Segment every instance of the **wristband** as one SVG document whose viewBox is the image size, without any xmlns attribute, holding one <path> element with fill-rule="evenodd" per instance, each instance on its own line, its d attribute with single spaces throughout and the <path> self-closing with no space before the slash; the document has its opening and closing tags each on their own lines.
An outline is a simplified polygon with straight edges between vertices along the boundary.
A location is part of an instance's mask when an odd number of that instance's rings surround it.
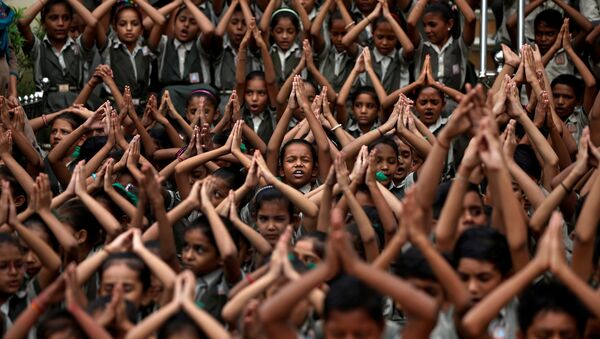
<svg viewBox="0 0 600 339">
<path fill-rule="evenodd" d="M 339 124 L 338 122 L 338 124 L 331 128 L 332 133 L 333 132 L 337 129 L 343 126 L 341 125 L 343 124 Z"/>
<path fill-rule="evenodd" d="M 564 184 L 565 183 L 561 182 L 560 185 L 566 192 L 567 193 L 571 193 L 572 191 L 572 189 L 568 189 Z"/>
<path fill-rule="evenodd" d="M 345 30 L 347 31 L 349 28 L 355 24 L 355 21 L 352 21 L 352 22 L 345 26 L 344 29 Z"/>
</svg>

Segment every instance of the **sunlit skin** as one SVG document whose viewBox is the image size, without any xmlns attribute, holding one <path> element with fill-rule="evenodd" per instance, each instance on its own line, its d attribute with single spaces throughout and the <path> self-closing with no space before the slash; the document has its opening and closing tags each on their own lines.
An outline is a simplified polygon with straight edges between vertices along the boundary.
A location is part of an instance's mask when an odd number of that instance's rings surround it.
<svg viewBox="0 0 600 339">
<path fill-rule="evenodd" d="M 271 33 L 276 43 L 282 51 L 286 51 L 290 49 L 294 43 L 298 32 L 291 19 L 286 17 L 281 17 L 275 25 L 271 31 Z"/>
<path fill-rule="evenodd" d="M 312 178 L 316 175 L 315 159 L 313 159 L 312 153 L 308 145 L 304 144 L 295 143 L 287 146 L 283 155 L 282 156 L 282 165 L 280 173 L 286 183 L 297 189 L 302 187 L 311 182 Z"/>
<path fill-rule="evenodd" d="M 5 302 L 8 298 L 8 297 L 19 291 L 24 279 L 25 271 L 25 262 L 23 257 L 23 253 L 19 250 L 19 248 L 11 244 L 5 243 L 0 244 L 0 301 Z"/>
<path fill-rule="evenodd" d="M 184 237 L 184 243 L 181 254 L 181 257 L 183 268 L 191 270 L 196 276 L 202 276 L 214 271 L 219 268 L 221 260 L 215 246 L 205 234 L 199 229 L 190 229 L 185 232 Z"/>
<path fill-rule="evenodd" d="M 268 97 L 266 85 L 265 81 L 262 79 L 251 79 L 246 82 L 246 86 L 244 95 L 245 103 L 250 113 L 254 115 L 258 115 L 266 109 L 268 101 Z"/>
<path fill-rule="evenodd" d="M 237 49 L 242 41 L 247 29 L 247 27 L 242 11 L 235 11 L 232 16 L 227 25 L 226 31 L 229 39 L 233 46 Z"/>
<path fill-rule="evenodd" d="M 288 225 L 290 225 L 292 221 L 289 213 L 287 201 L 277 200 L 271 201 L 263 201 L 261 204 L 256 216 L 256 225 L 260 234 L 268 241 L 270 245 L 274 248 L 280 236 Z"/>
<path fill-rule="evenodd" d="M 538 46 L 542 55 L 546 54 L 551 47 L 554 43 L 559 33 L 559 29 L 552 27 L 545 22 L 540 21 L 535 28 L 534 37 L 535 42 Z"/>
<path fill-rule="evenodd" d="M 472 191 L 468 191 L 463 198 L 462 208 L 462 212 L 458 224 L 458 235 L 462 234 L 466 230 L 475 226 L 487 225 L 487 217 L 484 210 L 484 206 L 481 198 L 478 193 Z"/>
<path fill-rule="evenodd" d="M 344 312 L 336 310 L 331 311 L 327 319 L 325 320 L 324 329 L 325 338 L 330 339 L 354 338 L 369 339 L 380 339 L 384 329 L 384 324 L 371 319 L 367 312 L 363 309 L 353 309 L 355 310 L 344 311 Z"/>
<path fill-rule="evenodd" d="M 413 160 L 411 147 L 405 143 L 401 141 L 397 141 L 396 143 L 398 147 L 399 152 L 397 168 L 394 174 L 394 182 L 398 184 L 405 179 L 408 174 L 412 171 Z"/>
<path fill-rule="evenodd" d="M 393 52 L 397 45 L 398 40 L 390 24 L 386 22 L 378 23 L 376 28 L 373 32 L 373 43 L 378 51 L 383 55 L 388 55 Z"/>
<path fill-rule="evenodd" d="M 436 89 L 431 87 L 427 87 L 422 89 L 419 94 L 415 101 L 415 110 L 420 120 L 428 127 L 435 124 L 438 120 L 443 110 L 445 104 L 444 99 Z"/>
<path fill-rule="evenodd" d="M 491 263 L 465 257 L 460 259 L 457 269 L 460 278 L 467 289 L 472 303 L 477 303 L 480 301 L 503 282 L 503 278 L 500 271 Z"/>
<path fill-rule="evenodd" d="M 99 293 L 102 297 L 107 296 L 111 296 L 115 287 L 120 286 L 123 292 L 124 298 L 137 306 L 141 305 L 142 298 L 144 294 L 142 282 L 140 280 L 140 273 L 127 265 L 125 262 L 116 262 L 106 269 L 102 274 Z"/>
<path fill-rule="evenodd" d="M 175 28 L 175 38 L 181 42 L 187 42 L 191 41 L 197 37 L 199 31 L 199 27 L 196 20 L 193 16 L 189 9 L 183 9 L 179 14 L 176 19 L 174 24 Z"/>
<path fill-rule="evenodd" d="M 376 157 L 377 171 L 379 171 L 386 175 L 387 179 L 381 182 L 384 186 L 389 185 L 394 174 L 396 173 L 398 165 L 398 157 L 396 152 L 390 145 L 381 143 L 374 147 L 377 151 Z"/>
<path fill-rule="evenodd" d="M 69 30 L 72 20 L 72 16 L 69 11 L 66 3 L 52 5 L 47 13 L 42 23 L 45 31 L 48 37 L 53 44 L 57 44 L 53 47 L 59 50 L 66 41 L 69 35 Z"/>
<path fill-rule="evenodd" d="M 519 339 L 573 339 L 582 338 L 577 327 L 577 321 L 570 315 L 564 312 L 551 310 L 543 311 L 535 315 L 532 323 L 524 334 L 519 332 Z"/>
<path fill-rule="evenodd" d="M 554 101 L 555 110 L 557 114 L 562 120 L 566 120 L 574 111 L 578 103 L 577 97 L 575 91 L 572 87 L 565 84 L 555 84 L 552 89 L 552 93 Z"/>
<path fill-rule="evenodd" d="M 126 45 L 130 52 L 134 50 L 138 39 L 141 35 L 143 31 L 143 27 L 140 18 L 139 13 L 133 9 L 128 8 L 122 10 L 118 13 L 118 17 L 115 23 L 115 29 L 118 37 L 120 41 Z"/>
<path fill-rule="evenodd" d="M 362 133 L 368 132 L 376 121 L 378 117 L 378 112 L 379 106 L 375 98 L 370 94 L 365 93 L 361 93 L 355 98 L 353 105 L 353 113 L 355 118 Z"/>
<path fill-rule="evenodd" d="M 450 37 L 451 30 L 454 24 L 453 20 L 446 21 L 441 13 L 432 12 L 424 14 L 423 19 L 424 30 L 428 41 L 438 46 L 438 47 L 442 47 L 446 43 Z"/>
<path fill-rule="evenodd" d="M 335 47 L 336 51 L 340 53 L 344 51 L 346 47 L 342 43 L 342 39 L 346 32 L 345 27 L 344 21 L 340 19 L 335 19 L 337 20 L 332 20 L 331 25 L 329 28 L 330 37 L 332 45 Z"/>
</svg>

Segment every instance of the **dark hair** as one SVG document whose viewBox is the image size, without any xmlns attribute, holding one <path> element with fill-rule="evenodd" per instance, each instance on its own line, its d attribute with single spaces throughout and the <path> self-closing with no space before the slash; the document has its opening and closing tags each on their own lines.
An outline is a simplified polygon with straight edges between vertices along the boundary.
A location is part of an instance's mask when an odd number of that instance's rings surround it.
<svg viewBox="0 0 600 339">
<path fill-rule="evenodd" d="M 321 259 L 325 258 L 326 253 L 326 249 L 327 233 L 319 231 L 311 231 L 304 234 L 297 240 L 299 241 L 304 240 L 311 241 L 313 246 L 313 250 L 316 255 Z"/>
<path fill-rule="evenodd" d="M 132 252 L 123 252 L 117 253 L 110 254 L 108 258 L 104 261 L 99 270 L 99 276 L 102 280 L 102 276 L 105 270 L 112 266 L 116 264 L 125 264 L 129 268 L 139 273 L 139 277 L 140 281 L 143 285 L 143 291 L 147 290 L 151 284 L 151 273 L 149 268 L 142 260 L 138 255 Z"/>
<path fill-rule="evenodd" d="M 273 15 L 270 21 L 270 28 L 272 31 L 281 19 L 287 18 L 291 21 L 295 28 L 297 32 L 300 32 L 301 28 L 300 23 L 299 16 L 296 14 L 291 13 L 292 9 L 285 9 L 287 10 L 278 11 Z"/>
<path fill-rule="evenodd" d="M 253 199 L 251 206 L 251 215 L 256 216 L 261 207 L 263 203 L 268 202 L 282 202 L 287 204 L 288 208 L 287 208 L 290 218 L 293 218 L 295 209 L 291 201 L 282 193 L 276 188 L 272 186 L 265 186 L 258 190 Z"/>
<path fill-rule="evenodd" d="M 418 248 L 412 245 L 409 249 L 399 254 L 394 265 L 392 265 L 392 272 L 396 275 L 403 278 L 415 278 L 435 282 L 439 281 L 433 272 L 429 263 Z"/>
<path fill-rule="evenodd" d="M 61 114 L 57 117 L 54 120 L 55 123 L 57 120 L 63 120 L 69 123 L 73 129 L 75 129 L 79 126 L 85 122 L 82 118 L 75 114 L 70 112 L 66 112 Z"/>
<path fill-rule="evenodd" d="M 67 0 L 49 0 L 42 9 L 41 12 L 41 20 L 42 24 L 45 21 L 46 17 L 52 8 L 53 7 L 57 5 L 62 5 L 66 6 L 67 10 L 68 11 L 70 16 L 73 17 L 73 9 L 71 5 L 69 4 Z"/>
<path fill-rule="evenodd" d="M 373 289 L 354 277 L 346 275 L 341 275 L 333 281 L 324 301 L 324 317 L 326 322 L 333 311 L 347 312 L 359 309 L 364 310 L 372 320 L 383 326 L 385 321 L 382 313 L 383 305 L 383 297 Z"/>
<path fill-rule="evenodd" d="M 370 96 L 376 102 L 377 108 L 378 110 L 381 106 L 381 104 L 375 90 L 372 86 L 359 86 L 351 95 L 351 102 L 353 106 L 358 96 L 362 94 L 366 94 Z"/>
<path fill-rule="evenodd" d="M 457 11 L 453 10 L 447 2 L 439 1 L 437 2 L 429 2 L 425 8 L 423 14 L 424 17 L 427 14 L 436 14 L 441 15 L 446 23 L 450 22 L 451 19 L 454 23 L 450 32 L 450 35 L 455 36 L 455 37 L 460 34 L 459 19 Z"/>
<path fill-rule="evenodd" d="M 0 179 L 5 180 L 9 182 L 12 193 L 12 196 L 15 198 L 19 196 L 24 196 L 27 200 L 27 194 L 23 188 L 20 184 L 16 179 L 14 175 L 7 166 L 1 164 L 0 169 Z M 0 187 L 0 191 L 1 193 L 1 189 Z"/>
<path fill-rule="evenodd" d="M 254 70 L 256 71 L 252 71 L 247 74 L 245 80 L 246 83 L 251 80 L 261 80 L 265 81 L 265 75 L 263 71 Z"/>
<path fill-rule="evenodd" d="M 84 230 L 87 232 L 87 238 L 86 243 L 93 246 L 97 244 L 100 238 L 100 231 L 101 227 L 96 218 L 92 216 L 92 215 L 81 201 L 77 199 L 72 199 L 60 206 L 57 211 L 57 216 L 60 221 L 73 227 L 75 231 Z"/>
<path fill-rule="evenodd" d="M 329 17 L 327 22 L 328 24 L 327 28 L 331 29 L 332 25 L 334 20 L 341 20 L 343 21 L 344 19 L 339 9 L 337 9 L 332 13 L 331 13 Z"/>
<path fill-rule="evenodd" d="M 116 24 L 120 13 L 125 10 L 129 9 L 134 10 L 137 14 L 140 21 L 140 23 L 143 19 L 143 18 L 142 14 L 139 8 L 136 4 L 123 1 L 122 1 L 113 6 L 111 15 L 113 24 Z"/>
<path fill-rule="evenodd" d="M 512 261 L 508 244 L 505 236 L 494 229 L 489 227 L 480 227 L 468 229 L 461 234 L 456 243 L 453 254 L 453 258 L 456 268 L 462 258 L 468 258 L 493 264 L 496 269 L 500 272 L 503 277 L 506 277 L 512 268 Z"/>
<path fill-rule="evenodd" d="M 586 309 L 578 298 L 567 288 L 562 284 L 553 279 L 549 281 L 541 281 L 528 287 L 519 297 L 518 314 L 518 320 L 521 331 L 526 332 L 532 324 L 536 316 L 541 313 L 551 311 L 569 315 L 576 322 L 579 336 L 583 337 L 589 315 Z"/>
<path fill-rule="evenodd" d="M 582 96 L 584 91 L 584 86 L 585 86 L 583 81 L 572 74 L 561 74 L 555 78 L 551 83 L 552 90 L 556 85 L 560 84 L 568 86 L 573 90 L 578 101 L 582 100 Z"/>
<path fill-rule="evenodd" d="M 36 337 L 39 339 L 49 338 L 54 335 L 60 332 L 63 332 L 69 328 L 68 334 L 73 338 L 87 338 L 87 336 L 73 316 L 65 309 L 53 309 L 47 312 L 46 312 L 39 324 L 36 331 Z"/>
<path fill-rule="evenodd" d="M 292 139 L 288 141 L 281 147 L 279 155 L 279 166 L 282 167 L 283 165 L 283 161 L 287 148 L 292 145 L 298 144 L 307 146 L 309 148 L 313 161 L 313 165 L 317 166 L 318 162 L 317 159 L 318 161 L 317 153 L 315 149 L 312 144 L 304 139 Z"/>
<path fill-rule="evenodd" d="M 86 139 L 80 147 L 79 155 L 75 161 L 76 163 L 82 160 L 86 160 L 86 163 L 96 155 L 106 144 L 108 140 L 108 136 L 93 136 Z"/>
<path fill-rule="evenodd" d="M 419 86 L 415 91 L 415 95 L 414 96 L 415 100 L 418 99 L 418 98 L 422 91 L 423 91 L 430 88 L 436 91 L 436 92 L 441 98 L 444 103 L 445 101 L 445 96 L 443 92 L 439 89 L 433 86 L 427 85 L 423 86 Z"/>
<path fill-rule="evenodd" d="M 393 137 L 389 136 L 382 136 L 368 145 L 368 148 L 369 152 L 373 150 L 376 146 L 380 145 L 387 145 L 391 147 L 394 151 L 396 158 L 400 155 L 399 154 L 398 146 L 394 140 Z"/>
<path fill-rule="evenodd" d="M 49 240 L 49 246 L 53 249 L 58 252 L 59 244 L 55 236 L 49 229 L 46 224 L 38 215 L 34 215 L 25 220 L 23 223 L 24 226 L 29 229 L 39 228 L 46 233 Z"/>
<path fill-rule="evenodd" d="M 558 31 L 560 30 L 563 23 L 563 18 L 562 14 L 558 11 L 553 9 L 545 9 L 536 16 L 534 20 L 534 31 L 537 30 L 538 25 L 542 22 Z"/>
<path fill-rule="evenodd" d="M 23 255 L 23 249 L 20 244 L 17 238 L 15 238 L 12 234 L 8 233 L 0 233 L 0 246 L 7 245 L 16 247 Z"/>
<path fill-rule="evenodd" d="M 218 247 L 216 243 L 215 237 L 210 226 L 210 224 L 206 216 L 202 215 L 192 221 L 189 225 L 185 227 L 184 231 L 184 235 L 190 231 L 194 230 L 198 230 L 203 233 L 204 236 L 208 239 L 211 244 L 216 250 L 219 255 L 220 255 Z"/>
<path fill-rule="evenodd" d="M 157 339 L 170 338 L 174 336 L 178 336 L 182 333 L 188 333 L 192 334 L 195 338 L 208 338 L 203 332 L 187 314 L 182 311 L 178 311 L 165 322 L 158 331 L 157 335 Z"/>
<path fill-rule="evenodd" d="M 236 190 L 242 186 L 245 180 L 245 176 L 241 172 L 242 167 L 233 165 L 230 167 L 222 167 L 213 172 L 212 175 L 225 181 L 231 190 Z"/>
<path fill-rule="evenodd" d="M 542 168 L 536 156 L 534 151 L 530 145 L 520 144 L 516 146 L 515 152 L 513 157 L 515 162 L 522 169 L 530 176 L 538 180 L 541 178 Z"/>
</svg>

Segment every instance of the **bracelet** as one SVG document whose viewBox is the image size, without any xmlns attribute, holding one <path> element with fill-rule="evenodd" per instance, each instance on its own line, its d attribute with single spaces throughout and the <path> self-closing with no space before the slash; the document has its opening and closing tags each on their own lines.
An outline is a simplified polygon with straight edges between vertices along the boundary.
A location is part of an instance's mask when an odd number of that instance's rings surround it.
<svg viewBox="0 0 600 339">
<path fill-rule="evenodd" d="M 385 136 L 384 135 L 384 134 L 379 128 L 375 129 L 378 131 L 381 137 Z"/>
<path fill-rule="evenodd" d="M 458 173 L 457 172 L 454 178 L 455 181 L 462 181 L 469 182 L 468 178 Z"/>
<path fill-rule="evenodd" d="M 351 22 L 343 28 L 345 29 L 343 30 L 347 30 L 346 31 L 351 27 L 354 25 L 355 25 L 355 21 L 353 21 Z"/>
<path fill-rule="evenodd" d="M 341 127 L 342 127 L 342 124 L 337 123 L 339 124 L 336 125 L 332 128 L 331 129 L 332 132 Z"/>
<path fill-rule="evenodd" d="M 248 274 L 245 277 L 245 278 L 249 284 L 251 284 L 255 281 L 254 280 L 251 276 L 252 275 Z"/>
<path fill-rule="evenodd" d="M 566 192 L 567 193 L 571 193 L 572 191 L 572 189 L 568 189 L 563 183 L 562 181 L 560 184 L 560 185 Z"/>
<path fill-rule="evenodd" d="M 44 124 L 44 126 L 48 126 L 48 123 L 47 118 L 45 114 L 42 114 L 42 120 Z"/>
<path fill-rule="evenodd" d="M 44 308 L 37 304 L 36 300 L 32 300 L 34 301 L 31 301 L 30 306 L 34 311 L 40 315 L 44 314 Z"/>
</svg>

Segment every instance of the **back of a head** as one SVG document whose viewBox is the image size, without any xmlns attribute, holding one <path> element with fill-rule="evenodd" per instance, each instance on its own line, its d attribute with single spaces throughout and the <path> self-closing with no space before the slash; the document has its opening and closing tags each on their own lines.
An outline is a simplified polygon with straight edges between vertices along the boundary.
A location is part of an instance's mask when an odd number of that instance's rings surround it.
<svg viewBox="0 0 600 339">
<path fill-rule="evenodd" d="M 558 11 L 554 9 L 547 9 L 542 11 L 535 17 L 534 22 L 534 29 L 538 27 L 538 25 L 542 22 L 548 26 L 560 30 L 563 23 L 563 18 L 562 14 Z"/>
<path fill-rule="evenodd" d="M 456 242 L 453 254 L 453 258 L 456 268 L 461 259 L 466 258 L 472 259 L 493 264 L 496 269 L 505 277 L 509 273 L 512 268 L 512 261 L 508 244 L 505 236 L 494 229 L 489 227 L 481 227 L 479 228 L 473 228 L 465 230 L 460 236 Z"/>
<path fill-rule="evenodd" d="M 324 308 L 324 317 L 326 322 L 333 312 L 349 312 L 357 310 L 364 310 L 374 322 L 383 324 L 384 320 L 382 312 L 383 304 L 383 297 L 370 287 L 366 285 L 356 278 L 351 276 L 341 275 L 333 281 L 325 299 Z"/>
<path fill-rule="evenodd" d="M 394 274 L 403 278 L 413 278 L 435 282 L 439 281 L 433 272 L 429 263 L 418 248 L 411 246 L 410 248 L 399 255 L 396 261 L 392 266 L 392 271 Z"/>
</svg>

